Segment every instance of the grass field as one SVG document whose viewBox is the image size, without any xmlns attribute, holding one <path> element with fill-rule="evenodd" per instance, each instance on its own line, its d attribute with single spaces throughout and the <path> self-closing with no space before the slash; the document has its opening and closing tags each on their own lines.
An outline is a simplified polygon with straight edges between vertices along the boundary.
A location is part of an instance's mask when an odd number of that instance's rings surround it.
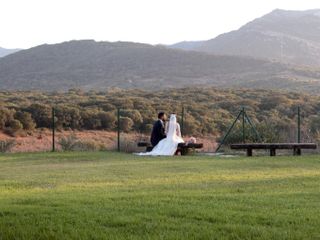
<svg viewBox="0 0 320 240">
<path fill-rule="evenodd" d="M 0 239 L 219 239 L 320 239 L 320 156 L 236 158 L 223 158 L 200 156 L 187 157 L 149 158 L 115 153 L 97 152 L 95 153 L 52 153 L 0 155 Z"/>
</svg>

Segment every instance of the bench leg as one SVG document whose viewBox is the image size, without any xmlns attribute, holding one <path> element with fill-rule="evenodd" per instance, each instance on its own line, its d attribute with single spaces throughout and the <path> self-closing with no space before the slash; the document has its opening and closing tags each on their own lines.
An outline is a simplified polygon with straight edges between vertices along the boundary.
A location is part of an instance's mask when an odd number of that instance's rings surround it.
<svg viewBox="0 0 320 240">
<path fill-rule="evenodd" d="M 302 155 L 301 154 L 301 148 L 294 148 L 293 151 L 293 155 L 298 156 Z"/>
<path fill-rule="evenodd" d="M 183 156 L 187 155 L 191 155 L 195 153 L 195 149 L 193 148 L 181 148 L 181 155 Z"/>
<path fill-rule="evenodd" d="M 181 152 L 180 150 L 182 156 L 184 156 L 188 154 L 188 149 L 186 148 L 181 148 Z"/>
<path fill-rule="evenodd" d="M 272 148 L 270 150 L 270 156 L 276 156 L 276 149 Z"/>
<path fill-rule="evenodd" d="M 249 148 L 247 150 L 247 156 L 250 157 L 252 156 L 252 150 L 253 149 Z"/>
</svg>

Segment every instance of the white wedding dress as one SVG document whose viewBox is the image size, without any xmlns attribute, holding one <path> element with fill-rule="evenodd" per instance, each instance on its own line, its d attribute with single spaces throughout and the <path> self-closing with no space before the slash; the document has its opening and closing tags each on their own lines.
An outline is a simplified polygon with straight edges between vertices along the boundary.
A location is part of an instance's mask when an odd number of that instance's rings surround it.
<svg viewBox="0 0 320 240">
<path fill-rule="evenodd" d="M 141 153 L 137 154 L 143 156 L 173 156 L 175 153 L 177 149 L 179 143 L 183 143 L 185 141 L 180 137 L 181 133 L 177 133 L 177 128 L 179 132 L 180 132 L 180 127 L 179 129 L 178 124 L 176 119 L 176 115 L 172 114 L 171 113 L 170 118 L 169 125 L 166 138 L 162 139 L 153 149 L 151 152 Z"/>
</svg>

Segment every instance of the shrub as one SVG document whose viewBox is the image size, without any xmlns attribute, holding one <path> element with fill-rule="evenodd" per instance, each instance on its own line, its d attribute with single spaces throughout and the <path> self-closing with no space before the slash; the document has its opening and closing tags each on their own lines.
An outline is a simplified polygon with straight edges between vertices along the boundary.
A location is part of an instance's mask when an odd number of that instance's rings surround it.
<svg viewBox="0 0 320 240">
<path fill-rule="evenodd" d="M 102 150 L 102 146 L 96 142 L 94 141 L 77 141 L 73 146 L 72 150 L 75 151 L 98 151 Z"/>
<path fill-rule="evenodd" d="M 33 119 L 32 118 L 31 114 L 27 112 L 23 112 L 19 111 L 14 114 L 15 119 L 19 120 L 22 125 L 24 130 L 34 130 L 36 126 L 36 125 Z"/>
<path fill-rule="evenodd" d="M 59 128 L 68 129 L 66 128 L 76 129 L 80 129 L 82 123 L 81 122 L 81 118 L 80 111 L 78 108 L 61 105 L 60 105 L 55 108 L 55 115 L 57 119 L 56 123 L 56 127 Z"/>
<path fill-rule="evenodd" d="M 71 151 L 73 150 L 75 145 L 78 140 L 76 136 L 73 134 L 70 135 L 66 137 L 62 137 L 59 141 L 58 143 L 60 144 L 62 150 L 65 151 Z"/>
<path fill-rule="evenodd" d="M 25 136 L 25 132 L 23 131 L 23 127 L 20 121 L 15 119 L 11 119 L 7 124 L 6 128 L 4 130 L 5 133 L 13 137 L 20 136 Z"/>
<path fill-rule="evenodd" d="M 86 129 L 101 129 L 102 126 L 101 119 L 99 119 L 97 115 L 98 115 L 96 111 L 88 110 L 81 112 L 81 115 L 83 124 L 83 128 Z"/>
<path fill-rule="evenodd" d="M 116 117 L 114 113 L 106 112 L 101 112 L 98 114 L 98 118 L 99 118 L 101 123 L 101 127 L 104 129 L 113 129 L 116 125 L 115 126 L 116 121 Z"/>
<path fill-rule="evenodd" d="M 153 128 L 153 124 L 146 124 L 144 130 L 143 128 L 143 132 L 150 133 L 151 133 Z"/>
<path fill-rule="evenodd" d="M 132 128 L 134 124 L 133 120 L 131 118 L 125 117 L 121 117 L 120 122 L 120 126 L 121 130 L 125 132 L 129 132 Z"/>
<path fill-rule="evenodd" d="M 138 136 L 130 137 L 130 136 L 126 134 L 122 134 L 120 141 L 120 147 L 122 152 L 131 153 L 137 152 L 142 150 L 138 148 L 137 143 L 139 139 Z"/>
<path fill-rule="evenodd" d="M 5 129 L 8 125 L 10 121 L 14 119 L 13 114 L 14 116 L 14 110 L 6 109 L 8 108 L 0 108 L 0 129 Z"/>
<path fill-rule="evenodd" d="M 37 104 L 33 104 L 26 108 L 25 110 L 30 113 L 32 117 L 35 121 L 38 128 L 42 127 L 49 128 L 51 127 L 51 107 L 42 103 L 35 103 Z"/>
<path fill-rule="evenodd" d="M 22 124 L 19 120 L 13 119 L 11 120 L 10 120 L 8 124 L 8 128 L 12 129 L 12 131 L 17 131 L 23 129 L 23 125 Z"/>
<path fill-rule="evenodd" d="M 64 137 L 59 140 L 59 143 L 63 151 L 97 151 L 104 150 L 105 148 L 103 145 L 98 143 L 94 141 L 86 140 L 81 140 L 77 138 L 74 134 L 73 134 L 66 137 Z"/>
<path fill-rule="evenodd" d="M 135 129 L 139 129 L 140 126 L 143 122 L 143 118 L 138 110 L 136 110 L 132 109 L 134 110 L 130 110 L 122 111 L 121 113 L 122 117 L 126 117 L 131 119 L 133 122 L 134 123 L 133 126 Z"/>
<path fill-rule="evenodd" d="M 13 140 L 1 140 L 0 143 L 0 151 L 1 153 L 10 152 L 11 150 L 15 145 L 15 141 Z"/>
</svg>

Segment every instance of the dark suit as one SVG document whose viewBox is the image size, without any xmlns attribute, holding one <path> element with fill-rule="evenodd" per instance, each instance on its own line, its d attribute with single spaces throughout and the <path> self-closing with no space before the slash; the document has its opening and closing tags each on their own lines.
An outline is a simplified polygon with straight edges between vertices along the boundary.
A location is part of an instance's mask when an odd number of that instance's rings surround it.
<svg viewBox="0 0 320 240">
<path fill-rule="evenodd" d="M 162 139 L 166 138 L 165 131 L 164 123 L 159 119 L 154 123 L 151 135 L 151 143 L 153 147 L 157 145 Z"/>
</svg>

